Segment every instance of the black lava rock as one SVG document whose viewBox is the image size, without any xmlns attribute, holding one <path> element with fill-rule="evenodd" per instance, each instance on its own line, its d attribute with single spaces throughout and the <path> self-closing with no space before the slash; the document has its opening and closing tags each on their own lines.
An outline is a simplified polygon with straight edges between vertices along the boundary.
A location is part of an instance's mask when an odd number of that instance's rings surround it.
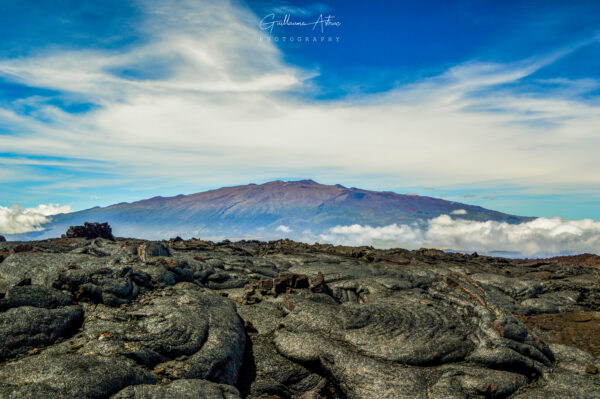
<svg viewBox="0 0 600 399">
<path fill-rule="evenodd" d="M 0 398 L 88 398 L 117 399 L 170 398 L 260 399 L 269 398 L 311 399 L 462 398 L 600 398 L 600 338 L 600 293 L 597 267 L 572 262 L 590 262 L 589 258 L 574 257 L 551 261 L 524 261 L 428 250 L 384 250 L 279 241 L 268 243 L 252 241 L 214 243 L 195 239 L 161 242 L 132 239 L 105 240 L 113 237 L 107 224 L 87 224 L 69 229 L 69 237 L 94 238 L 86 240 L 49 240 L 17 245 L 2 244 L 0 268 Z"/>
<path fill-rule="evenodd" d="M 114 237 L 112 234 L 112 230 L 108 223 L 91 223 L 85 222 L 83 226 L 70 226 L 70 227 L 64 236 L 66 238 L 84 238 L 89 239 L 102 238 L 114 241 Z"/>
</svg>

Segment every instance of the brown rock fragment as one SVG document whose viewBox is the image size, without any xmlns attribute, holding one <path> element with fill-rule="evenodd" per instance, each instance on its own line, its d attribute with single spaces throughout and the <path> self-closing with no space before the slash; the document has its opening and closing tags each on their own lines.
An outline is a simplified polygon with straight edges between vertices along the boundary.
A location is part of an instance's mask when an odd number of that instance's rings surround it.
<svg viewBox="0 0 600 399">
<path fill-rule="evenodd" d="M 298 398 L 301 399 L 321 399 L 322 397 L 318 392 L 312 391 L 310 391 L 303 394 Z"/>
<path fill-rule="evenodd" d="M 598 368 L 594 365 L 590 363 L 590 364 L 587 365 L 585 370 L 588 374 L 592 374 L 593 375 L 598 374 Z"/>
<path fill-rule="evenodd" d="M 314 277 L 309 279 L 309 288 L 312 292 L 317 293 L 323 293 L 328 294 L 330 293 L 329 289 L 325 283 L 323 274 L 320 272 L 318 272 L 317 276 Z"/>
</svg>

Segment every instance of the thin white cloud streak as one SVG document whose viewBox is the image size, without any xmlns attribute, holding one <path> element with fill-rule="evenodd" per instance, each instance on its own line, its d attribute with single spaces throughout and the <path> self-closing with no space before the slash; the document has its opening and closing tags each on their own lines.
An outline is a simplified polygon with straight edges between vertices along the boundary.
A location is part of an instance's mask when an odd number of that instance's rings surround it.
<svg viewBox="0 0 600 399">
<path fill-rule="evenodd" d="M 325 4 L 319 3 L 315 3 L 304 7 L 293 6 L 289 4 L 282 4 L 278 6 L 271 8 L 270 11 L 277 14 L 287 14 L 299 16 L 308 16 L 328 12 L 331 8 Z"/>
<path fill-rule="evenodd" d="M 22 208 L 16 204 L 9 207 L 0 206 L 0 234 L 19 234 L 43 230 L 42 225 L 49 222 L 51 220 L 50 216 L 62 213 L 67 213 L 71 212 L 71 207 L 67 205 L 51 204 L 41 204 L 34 208 Z"/>
<path fill-rule="evenodd" d="M 456 215 L 463 215 L 467 214 L 467 211 L 464 209 L 459 209 L 452 211 L 451 214 Z"/>
<path fill-rule="evenodd" d="M 278 49 L 270 43 L 259 41 L 258 18 L 249 12 L 222 1 L 186 2 L 143 2 L 148 17 L 139 29 L 146 43 L 124 51 L 54 51 L 27 58 L 0 60 L 0 75 L 31 86 L 62 90 L 100 105 L 100 109 L 73 116 L 55 107 L 43 106 L 37 111 L 44 115 L 43 122 L 6 110 L 2 111 L 16 133 L 0 136 L 2 151 L 80 158 L 106 162 L 97 168 L 130 177 L 162 179 L 168 177 L 187 183 L 226 184 L 239 181 L 239 176 L 245 173 L 258 179 L 305 174 L 307 170 L 326 171 L 335 179 L 364 176 L 387 176 L 391 182 L 401 178 L 405 185 L 436 184 L 460 184 L 476 182 L 509 182 L 514 185 L 554 186 L 560 184 L 587 186 L 600 183 L 600 167 L 596 161 L 600 140 L 596 129 L 600 124 L 599 108 L 565 97 L 529 97 L 508 92 L 471 95 L 503 83 L 516 82 L 578 47 L 567 49 L 552 55 L 506 65 L 475 62 L 457 66 L 439 76 L 398 88 L 382 95 L 320 103 L 293 98 L 287 94 L 291 89 L 304 90 L 309 84 L 306 79 L 315 73 L 285 65 Z M 110 71 L 159 63 L 166 76 L 156 79 L 130 79 Z M 473 111 L 473 107 L 504 110 L 500 112 Z M 551 121 L 552 126 L 537 126 L 538 121 Z"/>
<path fill-rule="evenodd" d="M 335 227 L 318 236 L 317 241 L 345 245 L 372 245 L 380 247 L 394 247 L 417 248 L 424 247 L 492 253 L 496 251 L 506 251 L 512 256 L 544 257 L 568 253 L 572 254 L 585 252 L 598 253 L 600 246 L 600 223 L 590 219 L 576 220 L 565 220 L 561 218 L 539 218 L 519 224 L 490 221 L 483 222 L 460 219 L 454 219 L 447 215 L 443 215 L 428 221 L 425 226 L 413 225 L 399 225 L 395 224 L 379 227 L 356 225 Z M 311 242 L 315 237 L 305 238 Z"/>
</svg>

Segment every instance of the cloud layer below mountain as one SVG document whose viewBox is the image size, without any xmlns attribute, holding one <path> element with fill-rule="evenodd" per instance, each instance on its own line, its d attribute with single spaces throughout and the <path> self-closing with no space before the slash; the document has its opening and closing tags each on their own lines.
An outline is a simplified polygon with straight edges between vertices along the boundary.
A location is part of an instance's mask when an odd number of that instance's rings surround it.
<svg viewBox="0 0 600 399">
<path fill-rule="evenodd" d="M 429 247 L 488 253 L 503 251 L 506 256 L 542 257 L 568 253 L 582 253 L 587 252 L 598 253 L 600 249 L 600 223 L 590 219 L 576 220 L 565 220 L 561 218 L 539 218 L 520 224 L 512 224 L 490 221 L 482 222 L 454 219 L 447 215 L 443 215 L 428 221 L 425 226 L 393 224 L 381 227 L 376 227 L 356 225 L 335 227 L 317 237 L 318 241 L 346 245 L 373 245 L 379 247 L 405 247 L 410 248 Z"/>
<path fill-rule="evenodd" d="M 494 254 L 511 257 L 546 257 L 564 254 L 593 253 L 600 253 L 600 223 L 591 219 L 573 220 L 566 220 L 559 217 L 549 218 L 539 218 L 519 224 L 491 221 L 480 222 L 454 218 L 449 215 L 443 215 L 420 224 L 401 225 L 397 224 L 376 227 L 358 224 L 333 227 L 322 233 L 307 231 L 303 233 L 294 233 L 290 227 L 281 225 L 275 231 L 296 240 L 312 243 L 316 242 L 355 246 L 370 245 L 380 248 L 419 248 L 423 247 L 470 252 L 476 251 L 483 254 Z M 32 208 L 22 208 L 17 205 L 6 207 L 0 206 L 0 234 L 12 235 L 44 230 L 44 224 L 50 223 L 52 215 L 71 212 L 71 206 L 54 204 L 42 204 Z"/>
<path fill-rule="evenodd" d="M 0 233 L 5 234 L 19 234 L 43 230 L 42 225 L 50 221 L 50 216 L 62 213 L 67 213 L 71 212 L 70 206 L 63 206 L 56 204 L 41 204 L 34 208 L 22 208 L 16 204 L 9 207 L 0 206 Z"/>
</svg>

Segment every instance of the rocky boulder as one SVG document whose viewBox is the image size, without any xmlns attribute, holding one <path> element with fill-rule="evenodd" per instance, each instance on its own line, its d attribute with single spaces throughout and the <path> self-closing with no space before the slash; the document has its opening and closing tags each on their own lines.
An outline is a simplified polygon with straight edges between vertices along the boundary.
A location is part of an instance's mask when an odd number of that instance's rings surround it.
<svg viewBox="0 0 600 399">
<path fill-rule="evenodd" d="M 110 240 L 114 240 L 114 237 L 112 233 L 112 230 L 108 223 L 91 223 L 85 222 L 83 226 L 71 226 L 63 237 L 66 238 L 82 238 L 89 239 L 102 238 Z"/>
</svg>

